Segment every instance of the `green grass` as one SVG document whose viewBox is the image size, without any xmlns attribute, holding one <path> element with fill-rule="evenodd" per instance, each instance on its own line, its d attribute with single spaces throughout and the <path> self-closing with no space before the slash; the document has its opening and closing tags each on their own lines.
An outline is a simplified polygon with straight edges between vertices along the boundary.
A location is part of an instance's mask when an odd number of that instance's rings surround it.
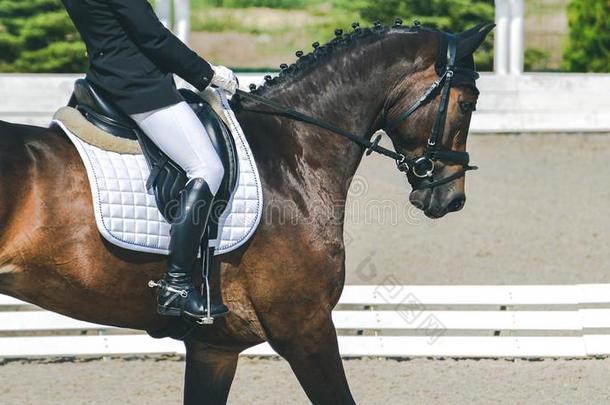
<svg viewBox="0 0 610 405">
<path fill-rule="evenodd" d="M 196 32 L 206 32 L 215 35 L 226 33 L 228 38 L 240 34 L 243 41 L 228 40 L 227 46 L 234 47 L 226 52 L 222 50 L 202 51 L 220 63 L 225 63 L 237 68 L 243 67 L 279 65 L 280 61 L 288 63 L 294 60 L 294 52 L 298 49 L 309 50 L 312 42 L 323 43 L 333 38 L 335 28 L 341 27 L 348 33 L 352 22 L 358 20 L 358 14 L 335 6 L 332 2 L 341 0 L 321 0 L 309 1 L 303 9 L 298 4 L 290 9 L 279 7 L 251 7 L 253 3 L 261 4 L 265 2 L 248 2 L 249 7 L 241 8 L 222 7 L 214 6 L 219 1 L 211 0 L 192 0 L 192 30 Z M 235 55 L 235 46 L 242 47 L 249 56 Z"/>
<path fill-rule="evenodd" d="M 221 18 L 217 18 L 207 15 L 205 11 L 198 14 L 194 14 L 192 20 L 192 30 L 196 31 L 213 32 L 236 32 L 256 34 L 262 34 L 269 31 L 267 30 L 263 30 L 254 26 L 249 26 L 245 24 L 231 13 L 227 13 Z"/>
<path fill-rule="evenodd" d="M 335 27 L 349 28 L 352 22 L 358 20 L 359 16 L 356 12 L 340 9 L 327 0 L 308 1 L 306 6 L 300 7 L 300 2 L 286 1 L 294 6 L 289 7 L 268 7 L 283 10 L 287 13 L 282 24 L 267 24 L 262 17 L 256 21 L 246 17 L 249 9 L 256 8 L 252 5 L 240 8 L 224 7 L 213 6 L 224 1 L 217 0 L 192 0 L 192 27 L 193 31 L 216 32 L 235 32 L 261 35 L 265 34 L 280 41 L 285 34 L 292 30 L 305 31 L 308 38 L 323 41 L 332 39 L 332 33 Z M 298 17 L 304 17 L 307 21 L 294 23 L 291 12 L 299 13 Z M 235 0 L 234 3 L 266 3 L 266 1 L 247 1 Z"/>
<path fill-rule="evenodd" d="M 563 11 L 567 6 L 569 0 L 539 0 L 527 2 L 525 10 L 525 14 L 528 16 L 539 16 L 543 17 L 548 13 L 555 13 Z"/>
</svg>

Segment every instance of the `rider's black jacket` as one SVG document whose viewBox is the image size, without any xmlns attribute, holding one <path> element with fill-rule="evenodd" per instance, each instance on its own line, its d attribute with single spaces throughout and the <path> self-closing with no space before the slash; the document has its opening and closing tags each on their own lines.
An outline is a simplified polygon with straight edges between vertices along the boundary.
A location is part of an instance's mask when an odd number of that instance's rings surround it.
<svg viewBox="0 0 610 405">
<path fill-rule="evenodd" d="M 208 63 L 191 50 L 161 24 L 147 0 L 62 0 L 69 14 L 86 45 L 90 66 L 87 73 L 87 79 L 103 91 L 126 113 L 133 114 L 152 110 L 174 104 L 183 100 L 174 85 L 172 73 L 176 74 L 200 90 L 207 87 L 213 75 L 213 71 Z"/>
</svg>

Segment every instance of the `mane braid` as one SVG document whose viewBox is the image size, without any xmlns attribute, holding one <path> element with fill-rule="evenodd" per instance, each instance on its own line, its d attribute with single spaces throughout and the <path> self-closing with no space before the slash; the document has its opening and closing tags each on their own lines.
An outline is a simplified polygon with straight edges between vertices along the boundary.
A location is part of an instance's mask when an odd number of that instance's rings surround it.
<svg viewBox="0 0 610 405">
<path fill-rule="evenodd" d="M 265 83 L 251 92 L 260 96 L 270 89 L 285 83 L 305 71 L 310 70 L 325 62 L 337 51 L 355 45 L 361 40 L 376 36 L 380 38 L 385 37 L 388 33 L 398 31 L 415 32 L 427 30 L 431 30 L 429 27 L 393 25 L 395 26 L 387 26 L 360 28 L 354 30 L 348 34 L 334 38 L 325 44 L 318 47 L 314 51 L 304 55 L 287 68 L 280 71 L 279 75 L 274 77 L 270 80 L 265 80 Z"/>
</svg>

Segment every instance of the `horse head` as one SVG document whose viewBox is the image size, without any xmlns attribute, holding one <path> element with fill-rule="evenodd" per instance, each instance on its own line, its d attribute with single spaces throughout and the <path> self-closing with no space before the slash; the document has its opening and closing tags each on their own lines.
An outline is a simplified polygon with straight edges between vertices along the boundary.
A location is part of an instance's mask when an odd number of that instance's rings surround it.
<svg viewBox="0 0 610 405">
<path fill-rule="evenodd" d="M 472 113 L 475 109 L 479 92 L 475 84 L 478 75 L 475 70 L 473 53 L 482 43 L 489 32 L 494 28 L 494 24 L 481 24 L 456 36 L 432 30 L 438 40 L 436 57 L 420 65 L 418 69 L 403 77 L 390 92 L 384 107 L 382 127 L 392 140 L 396 151 L 404 155 L 409 163 L 403 168 L 413 189 L 409 198 L 410 202 L 431 218 L 440 218 L 448 213 L 461 210 L 465 204 L 464 177 L 465 171 L 476 168 L 468 165 L 469 158 L 465 148 Z"/>
</svg>

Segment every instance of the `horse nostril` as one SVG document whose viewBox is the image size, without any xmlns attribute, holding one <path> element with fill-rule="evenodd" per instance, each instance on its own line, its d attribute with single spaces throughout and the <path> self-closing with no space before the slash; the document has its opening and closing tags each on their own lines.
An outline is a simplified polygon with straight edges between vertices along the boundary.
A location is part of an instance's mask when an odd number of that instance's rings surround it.
<svg viewBox="0 0 610 405">
<path fill-rule="evenodd" d="M 417 200 L 410 200 L 411 204 L 416 208 L 422 210 L 424 209 L 424 205 L 421 201 Z"/>
<path fill-rule="evenodd" d="M 451 212 L 455 212 L 460 210 L 464 207 L 466 199 L 462 196 L 458 197 L 457 197 L 451 201 L 451 202 L 448 206 L 448 211 Z"/>
</svg>

